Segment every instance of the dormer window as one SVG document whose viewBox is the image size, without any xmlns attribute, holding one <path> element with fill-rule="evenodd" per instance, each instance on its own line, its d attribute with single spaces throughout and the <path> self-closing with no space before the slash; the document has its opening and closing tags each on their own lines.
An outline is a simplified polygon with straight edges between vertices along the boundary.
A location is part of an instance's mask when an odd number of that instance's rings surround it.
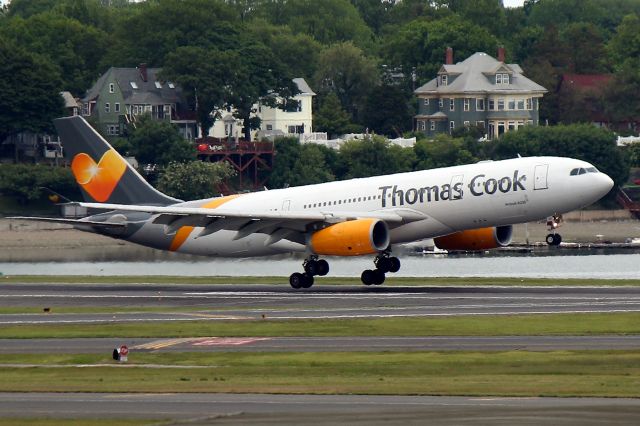
<svg viewBox="0 0 640 426">
<path fill-rule="evenodd" d="M 110 83 L 109 86 L 109 93 L 115 93 L 115 87 L 114 83 Z"/>
<path fill-rule="evenodd" d="M 162 87 L 161 83 L 159 81 L 155 81 L 155 86 L 157 89 L 161 89 Z"/>
<path fill-rule="evenodd" d="M 171 89 L 175 89 L 175 85 L 171 82 L 168 82 L 168 87 Z"/>
<path fill-rule="evenodd" d="M 441 78 L 441 85 L 443 86 L 447 86 L 448 82 L 448 76 L 446 75 L 442 75 Z"/>
<path fill-rule="evenodd" d="M 138 86 L 136 82 L 131 81 L 130 84 L 133 89 L 138 89 Z"/>
<path fill-rule="evenodd" d="M 496 80 L 496 84 L 507 85 L 509 84 L 509 74 L 505 73 L 499 73 L 495 75 Z"/>
</svg>

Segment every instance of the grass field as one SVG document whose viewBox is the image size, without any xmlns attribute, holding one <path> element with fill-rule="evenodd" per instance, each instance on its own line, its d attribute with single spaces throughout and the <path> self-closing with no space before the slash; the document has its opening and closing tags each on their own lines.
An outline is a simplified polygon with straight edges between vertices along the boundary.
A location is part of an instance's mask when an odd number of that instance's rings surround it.
<svg viewBox="0 0 640 426">
<path fill-rule="evenodd" d="M 596 313 L 588 314 L 512 315 L 423 317 L 368 319 L 297 320 L 293 321 L 275 320 L 225 320 L 137 323 L 39 325 L 7 325 L 0 328 L 0 338 L 74 338 L 105 337 L 138 338 L 149 337 L 268 336 L 439 336 L 447 335 L 454 336 L 563 335 L 640 334 L 640 313 Z"/>
<path fill-rule="evenodd" d="M 510 351 L 493 353 L 480 352 L 350 353 L 340 352 L 328 353 L 132 353 L 129 360 L 134 364 L 166 364 L 174 368 L 153 368 L 88 366 L 78 367 L 64 364 L 90 364 L 114 362 L 105 357 L 95 355 L 17 356 L 0 355 L 0 365 L 17 361 L 41 363 L 39 367 L 19 368 L 0 366 L 0 391 L 83 392 L 194 392 L 353 394 L 400 394 L 515 396 L 581 396 L 640 397 L 640 351 L 574 351 L 532 352 Z"/>
</svg>

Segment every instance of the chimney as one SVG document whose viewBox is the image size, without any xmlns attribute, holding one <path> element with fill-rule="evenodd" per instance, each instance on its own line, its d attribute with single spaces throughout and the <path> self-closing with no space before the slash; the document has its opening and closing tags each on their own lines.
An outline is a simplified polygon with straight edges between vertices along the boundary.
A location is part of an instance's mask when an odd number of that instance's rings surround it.
<svg viewBox="0 0 640 426">
<path fill-rule="evenodd" d="M 449 65 L 453 64 L 453 50 L 451 47 L 447 47 L 446 51 L 445 64 Z"/>
<path fill-rule="evenodd" d="M 138 68 L 142 79 L 146 83 L 148 79 L 147 74 L 147 64 L 145 63 L 141 63 Z"/>
<path fill-rule="evenodd" d="M 498 47 L 498 56 L 497 60 L 504 63 L 505 61 L 505 54 L 506 52 L 504 47 Z"/>
</svg>

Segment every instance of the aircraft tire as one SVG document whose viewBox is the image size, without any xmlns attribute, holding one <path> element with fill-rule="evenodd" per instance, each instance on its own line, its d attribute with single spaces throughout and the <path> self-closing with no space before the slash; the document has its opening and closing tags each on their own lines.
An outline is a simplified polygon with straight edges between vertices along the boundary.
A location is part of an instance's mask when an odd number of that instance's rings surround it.
<svg viewBox="0 0 640 426">
<path fill-rule="evenodd" d="M 322 276 L 324 276 L 328 274 L 330 267 L 329 269 L 329 264 L 326 260 L 322 259 L 321 259 L 317 261 L 317 266 L 318 268 L 317 275 Z"/>
<path fill-rule="evenodd" d="M 553 241 L 553 245 L 558 246 L 559 246 L 562 241 L 562 238 L 560 234 L 554 234 Z"/>
<path fill-rule="evenodd" d="M 318 265 L 318 261 L 312 260 L 308 260 L 304 265 L 304 269 L 306 273 L 310 276 L 318 275 L 318 269 L 319 269 Z"/>
<path fill-rule="evenodd" d="M 546 243 L 551 246 L 554 245 L 555 239 L 555 234 L 548 234 L 546 237 Z"/>
<path fill-rule="evenodd" d="M 373 284 L 376 285 L 380 285 L 384 283 L 386 276 L 385 278 L 385 273 L 381 270 L 379 269 L 377 269 L 373 271 L 374 279 Z"/>
<path fill-rule="evenodd" d="M 377 270 L 382 271 L 382 273 L 385 273 L 390 271 L 392 264 L 389 257 L 379 257 L 376 262 Z"/>
<path fill-rule="evenodd" d="M 302 284 L 301 283 L 302 288 L 309 288 L 313 286 L 314 282 L 314 277 L 311 275 L 304 273 L 306 274 L 302 274 L 303 279 Z"/>
<path fill-rule="evenodd" d="M 396 257 L 391 257 L 389 259 L 391 266 L 389 270 L 389 272 L 394 273 L 398 272 L 400 270 L 401 264 L 400 260 Z"/>
<path fill-rule="evenodd" d="M 373 270 L 364 270 L 361 275 L 361 279 L 364 285 L 369 286 L 373 284 L 374 284 L 374 279 L 375 279 Z"/>
<path fill-rule="evenodd" d="M 297 272 L 290 275 L 289 282 L 292 288 L 296 289 L 300 289 L 302 287 L 304 280 L 304 278 L 303 274 Z"/>
</svg>

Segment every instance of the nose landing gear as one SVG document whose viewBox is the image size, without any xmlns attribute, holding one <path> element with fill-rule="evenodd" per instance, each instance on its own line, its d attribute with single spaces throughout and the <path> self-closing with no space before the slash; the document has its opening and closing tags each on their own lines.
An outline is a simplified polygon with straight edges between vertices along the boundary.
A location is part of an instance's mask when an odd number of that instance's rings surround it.
<svg viewBox="0 0 640 426">
<path fill-rule="evenodd" d="M 327 261 L 323 259 L 318 259 L 317 255 L 312 255 L 303 262 L 304 273 L 294 273 L 290 276 L 289 280 L 291 287 L 295 289 L 304 288 L 310 288 L 314 283 L 314 276 L 324 276 L 328 274 L 329 270 L 329 265 Z"/>
<path fill-rule="evenodd" d="M 379 285 L 384 283 L 386 277 L 385 274 L 389 272 L 394 273 L 399 271 L 401 265 L 400 260 L 396 257 L 390 257 L 390 252 L 386 252 L 377 256 L 373 262 L 377 269 L 371 270 L 365 270 L 361 275 L 362 283 L 368 286 L 371 285 Z"/>
<path fill-rule="evenodd" d="M 559 246 L 562 241 L 562 236 L 555 231 L 560 226 L 563 219 L 561 215 L 557 214 L 547 219 L 547 227 L 550 232 L 546 237 L 546 243 L 550 246 Z"/>
</svg>

